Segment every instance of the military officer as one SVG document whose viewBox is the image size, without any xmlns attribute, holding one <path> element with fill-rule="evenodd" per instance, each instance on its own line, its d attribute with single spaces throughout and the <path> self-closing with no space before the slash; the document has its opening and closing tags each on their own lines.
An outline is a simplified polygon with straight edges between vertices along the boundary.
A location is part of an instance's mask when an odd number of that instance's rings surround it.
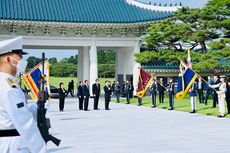
<svg viewBox="0 0 230 153">
<path fill-rule="evenodd" d="M 222 81 L 218 84 L 212 85 L 209 86 L 213 88 L 218 88 L 219 90 L 215 92 L 218 94 L 219 110 L 220 115 L 218 117 L 222 118 L 223 116 L 224 118 L 225 112 L 225 100 L 226 96 L 225 92 L 227 91 L 227 85 L 225 81 L 225 75 L 221 75 L 223 76 L 220 76 L 220 81 Z"/>
<path fill-rule="evenodd" d="M 190 102 L 192 111 L 189 113 L 196 113 L 196 97 L 197 95 L 196 91 L 197 87 L 197 83 L 195 81 L 189 90 L 190 94 Z"/>
<path fill-rule="evenodd" d="M 169 110 L 173 110 L 174 108 L 174 93 L 175 95 L 174 89 L 175 91 L 175 85 L 172 78 L 170 78 L 169 83 L 167 86 L 170 88 L 168 89 L 169 95 Z"/>
<path fill-rule="evenodd" d="M 0 152 L 3 153 L 46 153 L 46 145 L 36 124 L 37 104 L 32 105 L 28 105 L 22 90 L 19 87 L 17 81 L 16 74 L 24 72 L 27 64 L 27 61 L 22 58 L 22 55 L 27 54 L 22 51 L 22 37 L 18 37 L 16 38 L 7 40 L 0 42 L 0 104 Z"/>
<path fill-rule="evenodd" d="M 153 83 L 152 83 L 150 91 L 151 91 L 152 99 L 152 108 L 155 108 L 156 106 L 156 100 L 157 90 L 156 92 L 157 88 L 157 84 L 155 79 L 153 79 Z"/>
</svg>

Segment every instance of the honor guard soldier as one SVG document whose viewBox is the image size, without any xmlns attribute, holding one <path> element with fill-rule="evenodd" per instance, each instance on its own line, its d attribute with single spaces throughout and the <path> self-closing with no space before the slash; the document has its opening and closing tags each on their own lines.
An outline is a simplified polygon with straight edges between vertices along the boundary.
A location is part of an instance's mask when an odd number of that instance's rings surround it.
<svg viewBox="0 0 230 153">
<path fill-rule="evenodd" d="M 22 55 L 27 54 L 22 49 L 22 37 L 18 37 L 16 38 L 7 40 L 0 42 L 0 104 L 0 152 L 3 153 L 46 153 L 46 145 L 36 124 L 37 105 L 35 104 L 29 106 L 26 101 L 25 96 L 23 92 L 20 88 L 18 84 L 18 80 L 15 74 L 24 72 L 27 64 L 27 61 L 22 58 Z"/>
<path fill-rule="evenodd" d="M 150 91 L 151 91 L 152 99 L 152 108 L 155 108 L 156 106 L 156 102 L 157 88 L 157 84 L 155 79 L 153 79 L 153 83 L 152 83 Z"/>
<path fill-rule="evenodd" d="M 169 110 L 173 110 L 174 108 L 174 97 L 175 91 L 174 93 L 175 87 L 175 85 L 172 78 L 170 78 L 169 83 L 167 86 L 170 88 L 168 89 L 169 95 L 169 108 L 170 106 Z"/>
<path fill-rule="evenodd" d="M 220 77 L 220 81 L 222 81 L 218 84 L 212 85 L 210 85 L 210 87 L 219 89 L 220 90 L 215 92 L 218 94 L 219 110 L 220 115 L 218 117 L 222 118 L 223 116 L 224 118 L 225 112 L 225 100 L 226 96 L 225 92 L 227 91 L 227 85 L 225 81 L 225 77 L 227 77 L 223 75 L 221 76 Z"/>
<path fill-rule="evenodd" d="M 189 113 L 196 113 L 196 97 L 197 95 L 196 91 L 197 87 L 197 83 L 195 82 L 194 82 L 189 91 L 190 93 L 190 102 L 192 111 Z"/>
</svg>

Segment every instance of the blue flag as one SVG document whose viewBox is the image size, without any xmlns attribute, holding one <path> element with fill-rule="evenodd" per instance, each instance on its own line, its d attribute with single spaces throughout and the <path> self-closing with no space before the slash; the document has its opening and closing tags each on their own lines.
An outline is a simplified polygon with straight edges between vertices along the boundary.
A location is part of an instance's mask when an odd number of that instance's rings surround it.
<svg viewBox="0 0 230 153">
<path fill-rule="evenodd" d="M 197 78 L 199 76 L 185 64 L 181 61 L 180 62 L 180 71 L 179 73 L 178 84 L 176 98 L 179 99 L 183 99 L 186 94 L 190 88 L 191 86 Z"/>
</svg>

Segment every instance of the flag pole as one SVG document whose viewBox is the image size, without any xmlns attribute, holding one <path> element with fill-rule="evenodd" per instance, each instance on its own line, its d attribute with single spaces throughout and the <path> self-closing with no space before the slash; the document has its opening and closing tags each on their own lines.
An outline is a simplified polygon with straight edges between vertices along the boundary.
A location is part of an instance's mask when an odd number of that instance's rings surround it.
<svg viewBox="0 0 230 153">
<path fill-rule="evenodd" d="M 161 84 L 161 87 L 162 86 L 167 90 L 168 90 L 163 84 L 162 85 L 161 82 L 156 79 L 155 80 L 160 84 Z"/>
</svg>

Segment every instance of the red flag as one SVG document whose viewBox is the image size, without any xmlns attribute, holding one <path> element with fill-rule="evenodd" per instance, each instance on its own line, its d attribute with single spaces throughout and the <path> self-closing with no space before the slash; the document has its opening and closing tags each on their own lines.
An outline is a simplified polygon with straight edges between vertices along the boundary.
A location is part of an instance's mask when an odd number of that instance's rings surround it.
<svg viewBox="0 0 230 153">
<path fill-rule="evenodd" d="M 152 81 L 153 80 L 153 76 L 147 72 L 145 71 L 141 68 L 140 67 L 139 78 L 139 79 L 137 91 L 137 96 L 140 98 L 142 98 L 144 95 L 149 85 Z"/>
</svg>

